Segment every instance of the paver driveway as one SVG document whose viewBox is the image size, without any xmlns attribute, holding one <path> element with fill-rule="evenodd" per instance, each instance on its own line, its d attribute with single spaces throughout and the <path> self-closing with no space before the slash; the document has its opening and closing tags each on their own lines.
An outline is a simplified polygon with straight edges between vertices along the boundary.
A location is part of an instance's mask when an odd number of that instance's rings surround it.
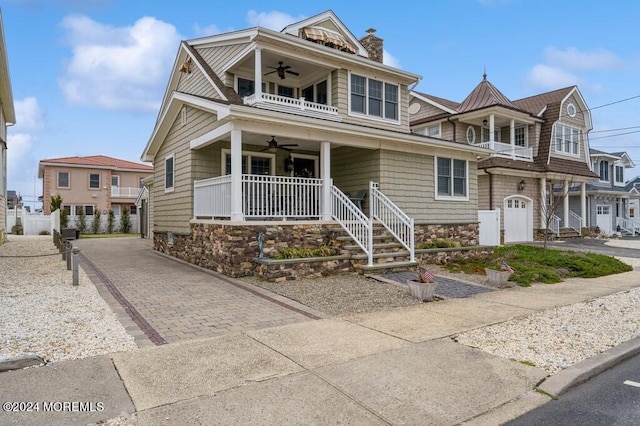
<svg viewBox="0 0 640 426">
<path fill-rule="evenodd" d="M 105 298 L 120 315 L 123 323 L 140 344 L 149 342 L 160 344 L 201 337 L 211 337 L 231 332 L 289 324 L 318 318 L 320 314 L 290 300 L 231 278 L 162 256 L 152 250 L 150 240 L 134 238 L 81 239 L 73 243 L 81 249 L 80 262 L 83 269 Z"/>
</svg>

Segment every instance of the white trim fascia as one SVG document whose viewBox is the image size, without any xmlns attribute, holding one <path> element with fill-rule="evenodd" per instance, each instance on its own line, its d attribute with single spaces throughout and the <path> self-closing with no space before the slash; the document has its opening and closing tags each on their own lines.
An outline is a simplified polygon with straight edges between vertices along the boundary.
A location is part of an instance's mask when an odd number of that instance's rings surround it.
<svg viewBox="0 0 640 426">
<path fill-rule="evenodd" d="M 247 47 L 230 59 L 222 69 L 222 73 L 226 73 L 234 66 L 257 48 L 263 48 L 253 41 Z"/>
<path fill-rule="evenodd" d="M 256 36 L 259 27 L 253 27 L 245 29 L 218 34 L 187 40 L 187 43 L 192 46 L 197 46 L 205 48 L 226 45 L 230 45 L 245 42 L 250 42 L 252 38 Z"/>
<path fill-rule="evenodd" d="M 541 117 L 543 115 L 547 108 L 547 105 L 545 105 L 540 111 L 537 115 L 539 117 Z"/>
<path fill-rule="evenodd" d="M 565 109 L 565 103 L 572 95 L 576 94 L 578 100 L 581 104 L 579 112 L 583 112 L 585 119 L 585 127 L 587 130 L 587 132 L 593 129 L 591 113 L 586 103 L 577 86 L 573 86 L 572 90 L 562 99 L 561 104 L 561 114 L 563 109 Z"/>
<path fill-rule="evenodd" d="M 194 139 L 189 142 L 189 147 L 193 150 L 200 149 L 207 146 L 220 140 L 229 134 L 234 127 L 234 124 L 231 122 L 226 122 L 220 126 Z"/>
<path fill-rule="evenodd" d="M 590 152 L 590 157 L 593 159 L 602 158 L 606 158 L 616 160 L 620 160 L 621 157 L 616 156 L 609 153 L 608 153 L 600 152 L 602 153 L 597 153 L 591 154 Z"/>
<path fill-rule="evenodd" d="M 283 34 L 288 34 L 299 38 L 299 31 L 305 27 L 319 24 L 327 20 L 329 20 L 347 36 L 350 40 L 358 49 L 358 55 L 368 57 L 368 52 L 356 37 L 332 11 L 329 10 L 313 16 L 287 26 L 280 32 Z"/>
<path fill-rule="evenodd" d="M 235 118 L 250 120 L 260 119 L 265 120 L 272 124 L 280 124 L 288 126 L 302 125 L 311 129 L 348 135 L 370 137 L 392 142 L 414 143 L 426 146 L 489 156 L 494 151 L 487 149 L 473 146 L 409 133 L 403 133 L 341 122 L 332 122 L 330 127 L 327 127 L 327 122 L 323 120 L 251 107 L 231 104 L 229 114 Z"/>
<path fill-rule="evenodd" d="M 436 102 L 430 99 L 425 97 L 418 93 L 411 91 L 409 95 L 419 99 L 433 106 L 451 114 L 457 114 L 457 111 L 454 110 Z"/>
</svg>

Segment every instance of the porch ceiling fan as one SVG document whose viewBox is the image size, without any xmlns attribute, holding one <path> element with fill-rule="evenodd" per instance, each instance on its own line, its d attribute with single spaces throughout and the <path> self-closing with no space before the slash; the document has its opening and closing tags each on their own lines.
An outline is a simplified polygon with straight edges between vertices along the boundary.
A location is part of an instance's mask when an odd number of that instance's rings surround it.
<svg viewBox="0 0 640 426">
<path fill-rule="evenodd" d="M 291 66 L 283 66 L 283 62 L 279 60 L 279 66 L 277 67 L 273 67 L 269 66 L 268 68 L 270 68 L 274 70 L 263 74 L 267 75 L 275 73 L 282 79 L 285 79 L 285 73 L 291 74 L 299 77 L 299 73 L 294 71 L 290 70 Z"/>
<path fill-rule="evenodd" d="M 276 141 L 274 136 L 273 135 L 271 140 L 265 141 L 268 143 L 268 147 L 264 148 L 261 152 L 268 151 L 274 153 L 276 152 L 278 148 L 289 151 L 291 151 L 292 150 L 286 147 L 296 147 L 299 145 L 297 144 L 280 144 Z"/>
</svg>

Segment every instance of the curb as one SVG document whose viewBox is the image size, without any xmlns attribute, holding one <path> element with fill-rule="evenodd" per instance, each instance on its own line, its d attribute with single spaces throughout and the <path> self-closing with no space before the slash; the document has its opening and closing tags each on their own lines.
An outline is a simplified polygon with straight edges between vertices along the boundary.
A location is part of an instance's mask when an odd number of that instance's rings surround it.
<svg viewBox="0 0 640 426">
<path fill-rule="evenodd" d="M 607 351 L 571 366 L 564 370 L 544 380 L 536 387 L 555 398 L 565 393 L 572 388 L 586 382 L 590 379 L 624 361 L 640 353 L 640 336 L 621 344 Z"/>
</svg>

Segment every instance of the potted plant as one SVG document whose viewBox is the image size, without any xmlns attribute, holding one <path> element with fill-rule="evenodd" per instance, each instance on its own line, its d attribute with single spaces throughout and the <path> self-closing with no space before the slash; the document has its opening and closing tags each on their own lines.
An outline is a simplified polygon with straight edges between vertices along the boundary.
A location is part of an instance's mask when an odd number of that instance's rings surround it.
<svg viewBox="0 0 640 426">
<path fill-rule="evenodd" d="M 485 268 L 485 272 L 487 276 L 487 281 L 489 285 L 494 286 L 499 288 L 503 288 L 508 286 L 508 281 L 510 277 L 515 271 L 503 260 L 500 265 L 500 269 L 498 270 L 493 269 L 489 268 Z"/>
<path fill-rule="evenodd" d="M 407 280 L 407 285 L 412 296 L 422 301 L 433 301 L 435 297 L 436 282 L 434 276 L 424 268 L 420 267 L 418 271 L 418 275 L 417 280 Z"/>
</svg>

